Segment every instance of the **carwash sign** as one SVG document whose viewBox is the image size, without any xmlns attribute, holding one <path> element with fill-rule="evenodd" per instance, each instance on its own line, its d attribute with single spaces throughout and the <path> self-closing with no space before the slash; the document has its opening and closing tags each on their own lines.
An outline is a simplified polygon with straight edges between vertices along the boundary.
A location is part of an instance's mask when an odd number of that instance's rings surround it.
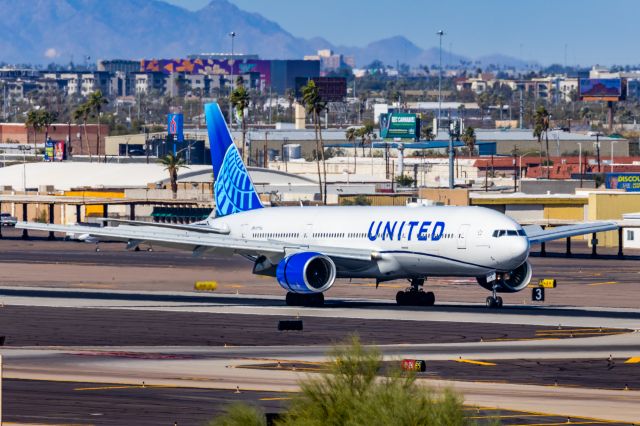
<svg viewBox="0 0 640 426">
<path fill-rule="evenodd" d="M 606 178 L 605 180 L 606 188 L 611 189 L 623 189 L 628 192 L 640 192 L 640 173 L 606 173 Z"/>
<path fill-rule="evenodd" d="M 399 113 L 388 113 L 380 115 L 380 134 L 383 139 L 407 139 L 418 140 L 420 133 L 420 119 L 417 114 Z"/>
</svg>

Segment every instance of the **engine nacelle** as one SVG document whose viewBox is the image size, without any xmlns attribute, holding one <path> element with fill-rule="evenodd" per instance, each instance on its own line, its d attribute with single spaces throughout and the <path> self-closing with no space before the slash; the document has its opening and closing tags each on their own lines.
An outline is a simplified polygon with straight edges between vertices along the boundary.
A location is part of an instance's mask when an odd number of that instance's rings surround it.
<svg viewBox="0 0 640 426">
<path fill-rule="evenodd" d="M 281 260 L 278 265 L 276 271 L 276 278 L 278 282 L 285 290 L 296 293 L 308 294 L 315 293 L 321 293 L 329 289 L 333 284 L 336 278 L 336 267 L 333 261 L 328 257 L 320 253 L 314 252 L 301 252 L 289 256 Z"/>
<path fill-rule="evenodd" d="M 514 293 L 523 290 L 530 283 L 532 276 L 532 268 L 528 260 L 514 270 L 506 273 L 497 273 L 497 277 L 498 285 L 497 292 L 508 293 Z M 485 277 L 477 277 L 478 284 L 488 290 L 492 290 L 492 283 L 488 283 Z"/>
</svg>

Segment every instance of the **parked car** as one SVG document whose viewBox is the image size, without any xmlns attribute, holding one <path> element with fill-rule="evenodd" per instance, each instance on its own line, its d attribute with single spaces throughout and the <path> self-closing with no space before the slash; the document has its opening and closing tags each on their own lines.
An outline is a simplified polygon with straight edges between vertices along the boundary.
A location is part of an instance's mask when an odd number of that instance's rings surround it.
<svg viewBox="0 0 640 426">
<path fill-rule="evenodd" d="M 3 226 L 15 226 L 17 222 L 17 218 L 12 216 L 8 213 L 0 213 L 0 225 Z"/>
</svg>

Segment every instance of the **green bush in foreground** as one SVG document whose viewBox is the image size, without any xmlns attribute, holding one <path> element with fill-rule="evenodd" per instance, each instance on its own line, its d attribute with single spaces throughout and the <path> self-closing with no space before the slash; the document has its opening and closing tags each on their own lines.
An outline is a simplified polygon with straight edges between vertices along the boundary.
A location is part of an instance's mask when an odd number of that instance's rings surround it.
<svg viewBox="0 0 640 426">
<path fill-rule="evenodd" d="M 453 426 L 469 424 L 465 419 L 462 398 L 449 389 L 438 392 L 420 385 L 416 381 L 415 375 L 394 371 L 383 377 L 378 375 L 382 365 L 382 356 L 378 349 L 364 347 L 356 337 L 349 346 L 338 346 L 331 352 L 327 372 L 317 377 L 310 377 L 300 383 L 301 393 L 294 397 L 289 408 L 275 424 L 279 426 L 301 426 L 412 425 L 438 425 Z M 261 425 L 259 413 L 254 407 L 237 405 L 210 424 L 213 426 Z"/>
</svg>

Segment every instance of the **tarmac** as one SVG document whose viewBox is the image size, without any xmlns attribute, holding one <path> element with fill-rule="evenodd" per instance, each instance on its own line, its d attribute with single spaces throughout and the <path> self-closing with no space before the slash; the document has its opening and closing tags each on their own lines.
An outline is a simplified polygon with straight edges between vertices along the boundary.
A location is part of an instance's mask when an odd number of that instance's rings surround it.
<svg viewBox="0 0 640 426">
<path fill-rule="evenodd" d="M 452 387 L 463 394 L 471 417 L 483 424 L 498 416 L 502 424 L 566 424 L 625 424 L 640 423 L 640 296 L 636 253 L 623 260 L 606 251 L 602 259 L 589 259 L 587 247 L 574 244 L 575 258 L 532 257 L 535 278 L 552 277 L 559 281 L 558 288 L 548 290 L 545 304 L 530 302 L 530 290 L 505 297 L 506 307 L 498 311 L 483 307 L 487 293 L 470 279 L 436 279 L 426 282 L 437 298 L 434 308 L 400 307 L 393 303 L 395 292 L 407 285 L 401 282 L 390 282 L 377 289 L 368 280 L 338 281 L 328 294 L 326 308 L 287 307 L 283 302 L 284 292 L 272 279 L 250 275 L 250 264 L 240 258 L 215 259 L 154 247 L 154 251 L 126 252 L 122 244 L 101 244 L 99 253 L 92 244 L 35 239 L 22 241 L 15 230 L 4 231 L 0 244 L 0 334 L 6 337 L 1 352 L 4 364 L 4 420 L 24 424 L 128 424 L 204 424 L 232 402 L 242 400 L 256 404 L 269 413 L 283 410 L 303 379 L 322 372 L 330 348 L 356 334 L 365 344 L 377 344 L 390 367 L 403 358 L 424 359 L 429 367 L 417 379 L 431 388 Z M 217 280 L 219 289 L 214 293 L 192 292 L 196 280 Z M 304 331 L 277 331 L 281 319 L 302 319 Z M 560 244 L 547 246 L 548 251 L 564 249 Z"/>
</svg>

